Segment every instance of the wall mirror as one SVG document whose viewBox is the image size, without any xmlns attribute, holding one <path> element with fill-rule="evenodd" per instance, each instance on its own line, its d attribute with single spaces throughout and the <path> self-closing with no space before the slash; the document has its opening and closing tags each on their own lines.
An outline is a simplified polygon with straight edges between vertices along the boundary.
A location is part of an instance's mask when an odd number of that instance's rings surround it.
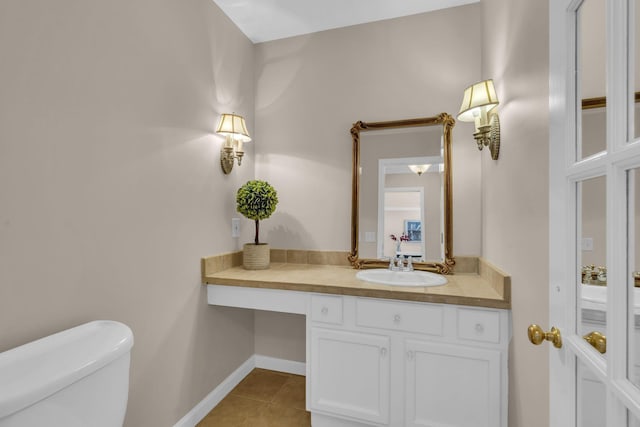
<svg viewBox="0 0 640 427">
<path fill-rule="evenodd" d="M 450 274 L 455 263 L 452 253 L 453 230 L 452 212 L 451 143 L 455 120 L 446 112 L 434 117 L 378 122 L 356 122 L 351 129 L 353 148 L 352 181 L 352 220 L 350 261 L 355 268 L 386 268 L 390 259 L 400 255 L 411 258 L 415 269 L 432 271 L 444 274 Z"/>
</svg>

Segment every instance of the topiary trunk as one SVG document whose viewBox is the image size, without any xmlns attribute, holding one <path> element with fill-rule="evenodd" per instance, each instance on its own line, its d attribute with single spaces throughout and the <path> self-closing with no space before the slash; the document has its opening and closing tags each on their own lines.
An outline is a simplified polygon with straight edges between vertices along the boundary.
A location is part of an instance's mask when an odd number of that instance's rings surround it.
<svg viewBox="0 0 640 427">
<path fill-rule="evenodd" d="M 254 241 L 257 246 L 259 243 L 259 221 L 257 218 L 255 221 L 255 228 L 256 232 L 255 233 L 255 237 Z"/>
</svg>

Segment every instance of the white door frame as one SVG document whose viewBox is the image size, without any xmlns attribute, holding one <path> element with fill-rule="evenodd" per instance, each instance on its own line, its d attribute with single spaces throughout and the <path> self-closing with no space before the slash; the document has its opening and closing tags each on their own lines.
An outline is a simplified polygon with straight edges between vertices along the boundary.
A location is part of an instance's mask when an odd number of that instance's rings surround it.
<svg viewBox="0 0 640 427">
<path fill-rule="evenodd" d="M 378 235 L 382 237 L 378 239 L 377 252 L 377 259 L 385 259 L 384 250 L 384 246 L 385 238 L 387 237 L 384 231 L 386 225 L 385 222 L 385 213 L 387 208 L 384 205 L 385 197 L 386 193 L 399 192 L 411 192 L 419 194 L 420 212 L 420 220 L 422 225 L 421 240 L 421 248 L 422 258 L 426 260 L 425 229 L 424 225 L 425 223 L 425 200 L 424 187 L 388 187 L 386 188 L 382 188 L 378 198 L 383 201 L 379 204 L 378 223 Z"/>
<path fill-rule="evenodd" d="M 407 168 L 411 165 L 418 164 L 443 164 L 443 158 L 436 156 L 423 156 L 421 157 L 397 158 L 387 158 L 379 159 L 378 164 L 378 199 L 377 250 L 376 252 L 379 259 L 384 258 L 384 242 L 386 238 L 384 234 L 384 197 L 386 191 L 398 191 L 396 187 L 386 188 L 385 177 L 389 169 L 403 167 Z M 422 244 L 422 257 L 426 259 L 425 232 L 424 188 L 420 190 L 421 197 L 421 215 L 420 220 L 423 226 Z M 444 215 L 441 213 L 441 230 L 444 230 Z M 441 253 L 444 254 L 444 243 L 441 238 Z M 443 197 L 442 183 L 441 185 L 441 200 Z M 416 189 L 412 189 L 407 191 L 416 191 Z M 442 200 L 441 203 L 441 212 L 443 212 L 442 207 Z"/>
</svg>

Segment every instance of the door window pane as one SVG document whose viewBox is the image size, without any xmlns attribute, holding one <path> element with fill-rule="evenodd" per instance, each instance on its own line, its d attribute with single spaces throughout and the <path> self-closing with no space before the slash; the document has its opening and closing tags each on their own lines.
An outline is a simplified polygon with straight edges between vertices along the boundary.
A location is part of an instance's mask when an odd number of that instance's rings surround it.
<svg viewBox="0 0 640 427">
<path fill-rule="evenodd" d="M 581 119 L 581 138 L 578 136 L 577 147 L 577 160 L 591 156 L 606 149 L 606 55 L 606 39 L 605 32 L 606 2 L 602 0 L 584 0 L 578 10 L 577 21 L 578 54 L 577 61 L 577 114 Z"/>
<path fill-rule="evenodd" d="M 577 362 L 577 373 L 576 377 L 577 385 L 577 409 L 577 426 L 584 427 L 602 427 L 606 426 L 606 396 L 604 384 L 578 359 Z"/>
<path fill-rule="evenodd" d="M 629 39 L 630 43 L 629 50 L 632 68 L 630 71 L 632 77 L 630 80 L 632 85 L 629 91 L 629 104 L 632 105 L 632 114 L 633 128 L 632 139 L 640 137 L 640 104 L 637 102 L 640 97 L 640 27 L 640 0 L 631 0 L 629 5 L 633 12 L 629 14 L 630 18 L 630 35 Z"/>
<path fill-rule="evenodd" d="M 606 179 L 604 175 L 579 182 L 577 190 L 579 205 L 578 249 L 580 268 L 580 276 L 578 282 L 577 303 L 579 324 L 577 329 L 582 336 L 595 332 L 606 335 L 607 303 L 606 238 Z"/>
<path fill-rule="evenodd" d="M 628 313 L 628 351 L 629 355 L 628 366 L 628 379 L 637 386 L 640 386 L 640 271 L 640 248 L 638 244 L 640 236 L 640 169 L 632 169 L 627 172 L 628 194 L 628 243 L 627 247 L 628 255 L 629 273 L 627 277 L 627 289 L 629 298 Z"/>
</svg>

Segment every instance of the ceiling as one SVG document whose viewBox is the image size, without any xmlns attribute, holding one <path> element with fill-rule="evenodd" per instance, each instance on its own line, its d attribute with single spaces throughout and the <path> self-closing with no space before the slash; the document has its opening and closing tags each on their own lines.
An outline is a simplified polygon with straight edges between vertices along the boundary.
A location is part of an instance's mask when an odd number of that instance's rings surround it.
<svg viewBox="0 0 640 427">
<path fill-rule="evenodd" d="M 253 43 L 257 43 L 326 30 L 411 15 L 478 2 L 481 0 L 213 0 Z"/>
</svg>

